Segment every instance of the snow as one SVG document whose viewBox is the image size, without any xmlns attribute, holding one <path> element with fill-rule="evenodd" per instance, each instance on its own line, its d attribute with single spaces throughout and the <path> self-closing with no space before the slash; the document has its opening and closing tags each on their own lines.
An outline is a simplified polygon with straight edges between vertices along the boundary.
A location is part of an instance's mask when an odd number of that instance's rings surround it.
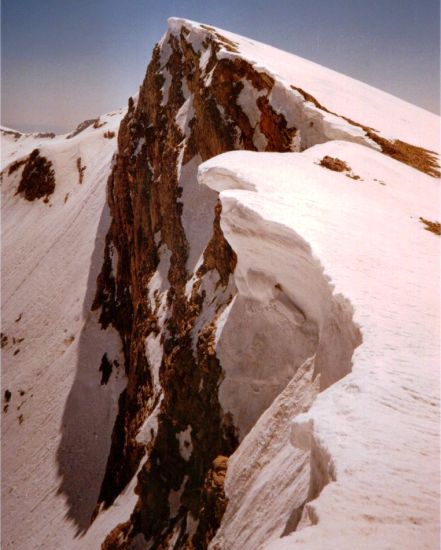
<svg viewBox="0 0 441 550">
<path fill-rule="evenodd" d="M 276 466 L 246 494 L 246 501 L 255 503 L 265 486 L 271 488 L 271 496 L 262 501 L 259 513 L 248 514 L 241 527 L 226 520 L 218 535 L 227 549 L 240 533 L 244 548 L 322 548 L 327 540 L 340 549 L 353 549 L 354 539 L 361 548 L 434 548 L 439 542 L 439 301 L 440 261 L 439 238 L 425 229 L 418 218 L 439 219 L 439 181 L 368 148 L 346 142 L 335 141 L 316 146 L 300 154 L 231 152 L 208 161 L 201 166 L 199 180 L 219 192 L 222 205 L 221 228 L 239 258 L 235 278 L 239 294 L 254 295 L 264 303 L 274 280 L 279 281 L 284 291 L 320 328 L 320 342 L 327 337 L 325 295 L 311 276 L 311 263 L 321 263 L 323 284 L 331 285 L 334 296 L 342 296 L 354 307 L 354 322 L 360 327 L 363 341 L 354 351 L 352 373 L 342 377 L 338 360 L 328 362 L 321 371 L 331 376 L 308 412 L 292 419 L 291 435 L 285 437 L 285 452 L 310 450 L 316 462 L 310 466 L 336 480 L 325 486 L 318 498 L 306 504 L 297 532 L 270 533 L 255 545 L 252 536 L 263 513 L 268 525 L 280 525 L 279 496 L 283 480 L 278 480 Z M 227 473 L 227 495 L 233 508 L 244 483 L 237 472 L 238 464 L 260 464 L 251 458 L 252 452 L 264 457 L 270 451 L 258 443 L 265 434 L 265 417 L 278 411 L 276 403 L 259 419 L 230 462 L 234 465 Z M 318 161 L 326 155 L 344 160 L 361 179 L 357 180 L 319 166 Z M 227 363 L 226 379 L 238 377 L 237 365 Z M 328 351 L 318 348 L 325 360 L 337 341 Z M 250 438 L 254 443 L 247 453 L 246 446 Z"/>
<path fill-rule="evenodd" d="M 159 370 L 162 362 L 163 352 L 163 348 L 161 342 L 161 334 L 156 335 L 152 332 L 147 336 L 145 344 L 146 353 L 146 357 L 151 371 L 154 387 L 158 389 L 160 388 Z"/>
<path fill-rule="evenodd" d="M 257 69 L 273 76 L 289 91 L 291 85 L 300 88 L 310 94 L 330 111 L 375 129 L 385 138 L 400 139 L 409 143 L 421 146 L 430 150 L 439 151 L 439 120 L 437 116 L 423 109 L 359 81 L 295 55 L 218 28 L 215 30 L 237 44 L 238 53 L 222 49 L 218 56 L 230 58 L 239 57 L 248 61 Z M 203 39 L 209 32 L 198 23 L 184 19 L 170 18 L 169 23 L 170 32 L 178 34 L 183 26 L 190 30 L 188 39 L 193 45 L 198 52 Z M 343 136 L 333 136 L 335 140 Z"/>
<path fill-rule="evenodd" d="M 181 131 L 186 137 L 190 137 L 190 132 L 189 123 L 194 117 L 195 112 L 193 106 L 192 97 L 189 96 L 184 102 L 178 112 L 176 116 L 176 123 L 178 127 L 179 127 Z"/>
<path fill-rule="evenodd" d="M 247 116 L 250 123 L 252 127 L 256 126 L 260 119 L 261 113 L 257 106 L 257 101 L 260 96 L 264 95 L 265 91 L 263 90 L 257 90 L 247 78 L 243 78 L 239 81 L 242 83 L 243 87 L 237 98 L 237 102 Z"/>
<path fill-rule="evenodd" d="M 149 282 L 148 289 L 148 294 L 151 310 L 155 314 L 158 326 L 160 331 L 157 334 L 154 332 L 149 333 L 145 340 L 145 355 L 147 359 L 152 377 L 154 393 L 153 399 L 157 400 L 159 395 L 163 395 L 159 376 L 159 372 L 163 356 L 163 346 L 161 340 L 161 332 L 169 313 L 166 306 L 167 300 L 167 294 L 170 287 L 168 276 L 172 254 L 165 243 L 161 244 L 161 233 L 157 232 L 154 236 L 155 242 L 158 247 L 159 262 L 157 268 Z M 159 412 L 160 401 L 154 411 L 145 421 L 138 438 L 139 440 L 151 439 L 151 427 L 155 427 L 153 431 L 157 432 L 157 416 Z"/>
<path fill-rule="evenodd" d="M 221 526 L 212 543 L 213 548 L 230 548 L 233 540 L 236 547 L 261 548 L 261 543 L 269 538 L 274 538 L 283 533 L 293 511 L 300 507 L 308 495 L 309 483 L 309 453 L 287 444 L 290 436 L 292 416 L 307 409 L 311 404 L 319 389 L 317 380 L 313 383 L 314 360 L 309 359 L 303 364 L 286 387 L 263 414 L 259 421 L 257 429 L 252 430 L 229 460 L 225 488 L 229 501 Z"/>
<path fill-rule="evenodd" d="M 176 491 L 171 490 L 168 498 L 170 510 L 170 517 L 172 518 L 176 516 L 180 507 L 180 503 L 181 497 L 184 491 L 188 478 L 189 477 L 185 475 L 180 488 Z"/>
<path fill-rule="evenodd" d="M 216 201 L 216 194 L 211 189 L 197 185 L 197 170 L 202 158 L 197 155 L 184 165 L 179 164 L 178 169 L 178 184 L 182 189 L 182 201 L 183 205 L 182 224 L 188 241 L 190 245 L 189 255 L 186 266 L 189 273 L 193 273 L 196 269 L 196 266 L 207 245 L 211 235 L 213 220 L 213 212 Z"/>
<path fill-rule="evenodd" d="M 166 67 L 162 69 L 162 76 L 163 74 L 165 80 L 162 89 L 162 96 L 161 105 L 163 106 L 167 105 L 169 92 L 172 80 L 172 76 L 171 74 Z"/>
<path fill-rule="evenodd" d="M 192 436 L 191 437 L 192 429 L 190 425 L 186 429 L 176 434 L 177 440 L 178 438 L 180 455 L 187 461 L 189 460 L 191 456 L 193 451 Z"/>
<path fill-rule="evenodd" d="M 115 367 L 107 385 L 101 385 L 100 365 L 103 354 L 122 365 L 119 336 L 111 328 L 103 332 L 97 322 L 98 314 L 90 311 L 95 289 L 95 282 L 103 261 L 104 239 L 110 221 L 106 201 L 106 183 L 117 140 L 104 138 L 104 131 L 117 131 L 123 112 L 100 118 L 107 124 L 97 130 L 91 127 L 70 140 L 61 135 L 51 139 L 25 135 L 14 141 L 10 135 L 2 135 L 3 166 L 25 157 L 36 147 L 52 162 L 55 171 L 56 187 L 47 205 L 40 200 L 29 202 L 15 194 L 22 169 L 9 176 L 4 172 L 2 187 L 2 332 L 8 336 L 10 342 L 2 351 L 2 388 L 13 393 L 8 411 L 2 414 L 2 465 L 3 469 L 2 498 L 3 548 L 18 548 L 22 550 L 46 547 L 69 547 L 69 541 L 82 532 L 93 510 L 106 462 L 119 394 L 127 383 L 123 370 Z M 83 184 L 79 184 L 76 160 L 80 155 L 85 168 Z M 14 346 L 12 338 L 24 339 Z"/>
<path fill-rule="evenodd" d="M 142 149 L 146 142 L 145 137 L 142 137 L 138 142 L 135 150 L 133 154 L 134 157 L 138 156 L 142 150 Z"/>
<path fill-rule="evenodd" d="M 150 443 L 155 437 L 157 433 L 158 429 L 158 418 L 161 408 L 162 398 L 162 394 L 157 401 L 157 403 L 153 410 L 147 417 L 138 432 L 136 439 L 138 442 L 146 445 Z"/>
<path fill-rule="evenodd" d="M 83 534 L 81 538 L 69 541 L 65 539 L 61 544 L 63 549 L 74 550 L 78 548 L 91 549 L 99 548 L 104 540 L 112 529 L 120 523 L 128 521 L 138 499 L 138 496 L 135 491 L 138 482 L 137 475 L 145 464 L 145 458 L 142 459 L 135 475 L 127 486 L 108 509 L 104 510 L 102 509 L 87 532 Z M 137 536 L 133 544 L 133 549 L 136 550 L 144 549 L 144 546 L 137 546 L 142 544 L 145 540 L 143 536 Z"/>
<path fill-rule="evenodd" d="M 205 70 L 210 58 L 211 52 L 210 48 L 206 48 L 202 53 L 201 55 L 200 62 L 200 67 L 202 71 L 206 71 Z"/>
<path fill-rule="evenodd" d="M 237 103 L 241 108 L 247 117 L 251 125 L 254 129 L 253 142 L 258 151 L 260 150 L 264 151 L 267 145 L 267 137 L 261 132 L 259 124 L 261 113 L 257 105 L 257 101 L 260 96 L 265 95 L 265 90 L 258 90 L 253 86 L 251 82 L 242 77 L 241 81 L 243 87 L 237 99 Z M 289 126 L 295 126 L 293 124 Z"/>
<path fill-rule="evenodd" d="M 172 252 L 168 249 L 167 245 L 164 243 L 159 246 L 158 250 L 159 262 L 157 268 L 149 282 L 148 294 L 151 308 L 155 311 L 156 305 L 156 300 L 158 295 L 166 294 L 170 286 L 168 279 L 168 272 L 170 268 L 170 264 Z M 154 236 L 158 235 L 158 239 L 160 239 L 159 232 Z M 156 243 L 159 244 L 160 240 Z"/>
<path fill-rule="evenodd" d="M 220 278 L 217 270 L 211 270 L 202 279 L 198 292 L 199 295 L 204 296 L 204 300 L 202 310 L 192 330 L 192 346 L 194 357 L 197 358 L 197 346 L 199 335 L 205 327 L 211 324 L 213 320 L 218 316 L 221 307 L 231 299 L 235 292 L 234 282 L 231 277 L 228 284 L 224 287 L 220 284 Z M 191 291 L 192 286 L 197 279 L 194 275 L 187 285 L 187 288 Z"/>
</svg>

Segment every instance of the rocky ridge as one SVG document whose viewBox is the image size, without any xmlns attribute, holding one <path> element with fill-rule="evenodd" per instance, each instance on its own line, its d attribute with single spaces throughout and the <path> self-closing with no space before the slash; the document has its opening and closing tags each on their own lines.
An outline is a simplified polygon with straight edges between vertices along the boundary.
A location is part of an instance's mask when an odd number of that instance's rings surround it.
<svg viewBox="0 0 441 550">
<path fill-rule="evenodd" d="M 218 527 L 224 506 L 222 493 L 207 489 L 220 456 L 228 457 L 259 416 L 283 388 L 297 368 L 320 348 L 318 328 L 299 311 L 295 314 L 274 308 L 289 324 L 302 319 L 296 348 L 301 350 L 288 373 L 282 369 L 272 388 L 246 411 L 238 412 L 226 396 L 227 411 L 219 399 L 219 389 L 225 375 L 215 347 L 219 319 L 226 315 L 237 292 L 234 274 L 237 258 L 220 230 L 221 207 L 214 192 L 197 187 L 197 165 L 223 152 L 240 149 L 279 152 L 300 151 L 315 144 L 338 138 L 365 144 L 370 147 L 395 150 L 398 142 L 382 139 L 370 128 L 331 112 L 306 92 L 293 86 L 289 87 L 241 56 L 236 43 L 212 28 L 172 19 L 169 31 L 156 47 L 138 98 L 129 102 L 129 110 L 119 129 L 117 160 L 108 184 L 108 199 L 112 218 L 94 309 L 100 308 L 103 329 L 112 323 L 122 338 L 128 384 L 119 401 L 119 411 L 112 438 L 112 447 L 100 495 L 101 504 L 108 508 L 136 473 L 138 502 L 128 522 L 114 528 L 102 548 L 126 548 L 139 535 L 159 549 L 173 543 L 175 548 L 204 548 Z M 337 375 L 322 378 L 322 389 L 349 371 L 352 350 L 361 341 L 348 316 L 348 347 Z M 421 150 L 430 174 L 437 163 L 429 151 Z M 403 160 L 411 165 L 418 148 L 405 144 L 413 153 Z M 275 282 L 276 301 L 283 302 L 283 289 Z M 246 326 L 236 328 L 236 339 L 245 338 Z M 292 336 L 285 334 L 277 344 L 283 347 Z M 315 376 L 321 371 L 318 360 Z"/>
</svg>

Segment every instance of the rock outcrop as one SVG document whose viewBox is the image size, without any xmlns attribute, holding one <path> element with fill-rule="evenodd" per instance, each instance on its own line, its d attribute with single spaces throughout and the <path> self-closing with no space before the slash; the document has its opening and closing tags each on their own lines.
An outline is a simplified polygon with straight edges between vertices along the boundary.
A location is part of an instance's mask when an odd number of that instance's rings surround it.
<svg viewBox="0 0 441 550">
<path fill-rule="evenodd" d="M 19 185 L 16 194 L 22 195 L 26 200 L 31 201 L 44 197 L 44 202 L 48 202 L 50 195 L 54 192 L 55 186 L 55 173 L 52 167 L 52 162 L 40 155 L 39 149 L 34 149 L 26 160 L 18 161 L 9 167 L 8 174 L 9 176 L 22 165 L 24 166 Z"/>
<path fill-rule="evenodd" d="M 288 101 L 283 110 L 273 107 L 274 93 L 280 86 L 273 77 L 236 54 L 236 44 L 209 27 L 200 27 L 198 36 L 190 25 L 174 24 L 155 50 L 137 100 L 130 99 L 128 112 L 120 127 L 116 162 L 108 184 L 108 200 L 113 221 L 106 242 L 105 259 L 93 308 L 101 308 L 101 322 L 104 329 L 111 323 L 119 332 L 123 345 L 128 384 L 119 401 L 119 411 L 112 437 L 112 446 L 99 499 L 102 507 L 109 507 L 136 474 L 138 501 L 129 521 L 112 531 L 102 548 L 126 548 L 140 534 L 154 546 L 166 548 L 172 538 L 176 548 L 205 548 L 218 526 L 224 505 L 210 488 L 213 461 L 220 456 L 228 457 L 262 412 L 285 386 L 293 372 L 316 350 L 318 339 L 316 326 L 300 312 L 292 314 L 286 306 L 272 305 L 279 314 L 278 320 L 302 325 L 293 337 L 288 328 L 277 345 L 282 346 L 290 340 L 299 349 L 288 372 L 283 368 L 259 398 L 241 413 L 225 409 L 219 399 L 219 388 L 225 375 L 214 345 L 219 322 L 237 293 L 233 275 L 237 257 L 224 238 L 220 225 L 221 207 L 214 192 L 197 184 L 197 165 L 221 153 L 237 149 L 284 152 L 298 151 L 308 143 L 324 138 L 305 120 L 299 106 L 305 98 L 291 90 L 292 107 Z M 244 319 L 249 319 L 258 303 L 251 300 L 235 304 L 243 309 Z M 188 452 L 184 452 L 180 441 L 189 429 Z M 298 125 L 284 112 L 299 111 Z M 236 338 L 248 328 L 235 327 Z M 300 133 L 299 126 L 305 127 L 305 137 Z"/>
</svg>

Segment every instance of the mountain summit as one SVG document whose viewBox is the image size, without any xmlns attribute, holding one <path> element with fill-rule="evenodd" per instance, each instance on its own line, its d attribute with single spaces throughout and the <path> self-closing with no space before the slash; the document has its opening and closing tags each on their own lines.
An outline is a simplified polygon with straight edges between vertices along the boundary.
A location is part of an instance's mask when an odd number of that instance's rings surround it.
<svg viewBox="0 0 441 550">
<path fill-rule="evenodd" d="M 439 542 L 439 303 L 439 130 L 438 117 L 381 91 L 299 57 L 213 27 L 180 19 L 170 19 L 168 31 L 156 46 L 138 95 L 129 99 L 128 108 L 84 122 L 68 135 L 22 134 L 6 128 L 2 130 L 3 333 L 3 543 L 5 549 L 143 549 L 282 550 L 294 548 L 433 549 Z"/>
</svg>

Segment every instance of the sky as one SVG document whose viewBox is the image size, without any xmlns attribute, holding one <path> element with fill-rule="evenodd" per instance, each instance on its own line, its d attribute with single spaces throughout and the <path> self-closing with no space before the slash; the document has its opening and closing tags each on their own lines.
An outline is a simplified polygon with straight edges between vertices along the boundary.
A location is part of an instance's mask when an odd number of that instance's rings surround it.
<svg viewBox="0 0 441 550">
<path fill-rule="evenodd" d="M 71 130 L 80 122 L 126 105 L 128 97 L 136 93 L 144 77 L 153 46 L 167 30 L 167 17 L 182 17 L 209 24 L 276 46 L 370 84 L 438 114 L 440 110 L 439 90 L 440 86 L 440 0 L 235 0 L 15 0 L 2 0 L 1 11 L 1 124 L 23 131 L 51 131 L 62 133 Z"/>
</svg>

